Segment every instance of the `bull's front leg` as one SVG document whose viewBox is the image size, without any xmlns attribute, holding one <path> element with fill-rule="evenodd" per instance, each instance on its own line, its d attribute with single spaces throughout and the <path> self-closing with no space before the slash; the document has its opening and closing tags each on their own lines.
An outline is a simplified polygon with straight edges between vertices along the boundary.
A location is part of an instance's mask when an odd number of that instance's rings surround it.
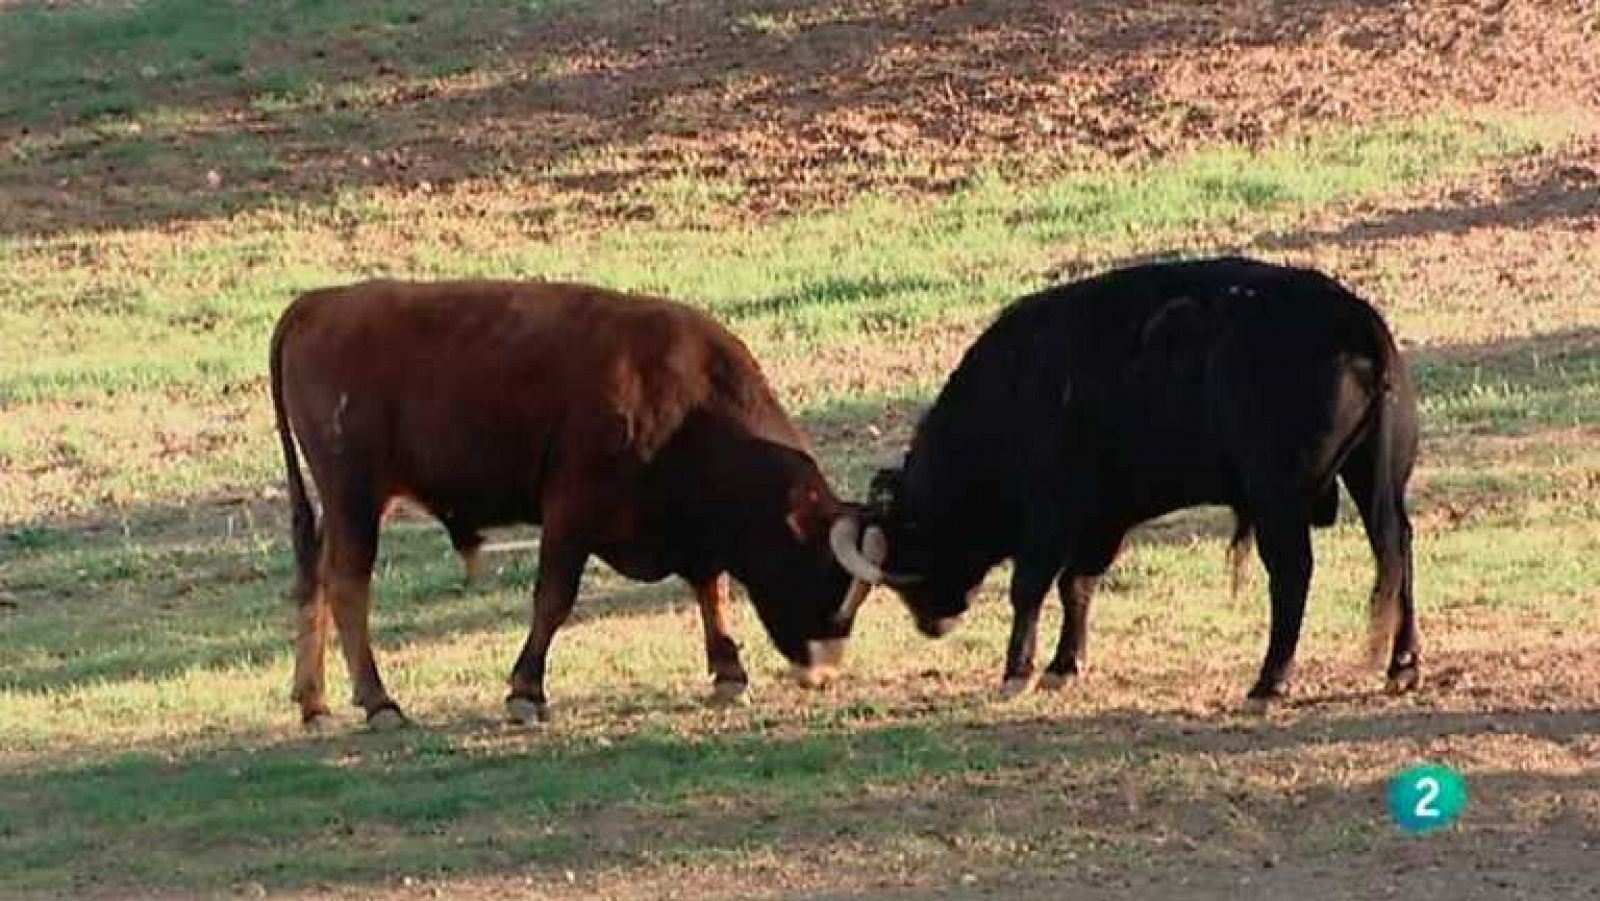
<svg viewBox="0 0 1600 901">
<path fill-rule="evenodd" d="M 547 722 L 551 716 L 544 688 L 547 655 L 556 632 L 569 615 L 577 593 L 588 554 L 552 533 L 548 523 L 540 543 L 538 572 L 529 634 L 514 666 L 510 680 L 510 693 L 506 701 L 508 718 L 515 723 Z"/>
<path fill-rule="evenodd" d="M 1057 580 L 1057 590 L 1063 606 L 1063 617 L 1056 652 L 1041 681 L 1041 689 L 1059 689 L 1081 673 L 1086 661 L 1086 651 L 1089 611 L 1093 592 L 1099 576 L 1078 574 L 1067 570 Z"/>
<path fill-rule="evenodd" d="M 447 521 L 445 524 L 453 547 L 462 561 L 464 580 L 468 585 L 482 581 L 485 574 L 482 556 L 483 537 L 477 530 L 461 524 Z"/>
<path fill-rule="evenodd" d="M 724 573 L 694 585 L 703 625 L 708 668 L 713 677 L 713 689 L 710 701 L 715 704 L 727 704 L 740 702 L 745 698 L 749 680 L 740 658 L 738 647 L 730 635 L 727 616 L 728 578 Z"/>
<path fill-rule="evenodd" d="M 1121 550 L 1125 536 L 1122 532 L 1079 534 L 1068 564 L 1057 579 L 1057 589 L 1063 608 L 1063 616 L 1059 638 L 1055 654 L 1041 681 L 1041 688 L 1058 689 L 1083 672 L 1086 665 L 1086 651 L 1089 613 L 1092 597 L 1100 577 L 1112 564 Z"/>
<path fill-rule="evenodd" d="M 1013 617 L 1007 651 L 1005 671 L 1000 697 L 1010 699 L 1032 688 L 1035 676 L 1035 656 L 1039 618 L 1044 598 L 1059 567 L 1059 562 L 1019 557 L 1016 561 L 1010 586 L 1010 598 L 1013 609 Z"/>
</svg>

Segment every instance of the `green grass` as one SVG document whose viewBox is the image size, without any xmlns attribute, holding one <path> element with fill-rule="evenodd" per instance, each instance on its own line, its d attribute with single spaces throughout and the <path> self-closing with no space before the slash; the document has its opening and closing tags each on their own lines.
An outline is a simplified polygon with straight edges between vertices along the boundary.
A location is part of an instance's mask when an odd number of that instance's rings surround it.
<svg viewBox="0 0 1600 901">
<path fill-rule="evenodd" d="M 376 273 L 432 277 L 491 275 L 580 279 L 681 297 L 705 306 L 741 333 L 772 373 L 787 401 L 802 411 L 873 393 L 920 396 L 940 378 L 940 356 L 913 361 L 913 379 L 876 376 L 877 365 L 930 333 L 969 334 L 1007 299 L 1037 287 L 1063 257 L 1082 267 L 1132 253 L 1195 242 L 1197 233 L 1268 233 L 1327 203 L 1357 201 L 1527 153 L 1560 137 L 1569 126 L 1561 117 L 1435 118 L 1351 132 L 1307 136 L 1254 154 L 1226 147 L 1145 169 L 1072 176 L 1029 186 L 987 177 L 945 199 L 927 201 L 870 196 L 842 209 L 715 230 L 675 223 L 713 220 L 725 189 L 676 180 L 646 192 L 664 211 L 657 222 L 541 242 L 517 241 L 514 222 L 455 208 L 447 197 L 418 211 L 409 201 L 378 193 L 346 196 L 325 206 L 289 206 L 169 235 L 142 229 L 56 239 L 13 238 L 0 246 L 0 406 L 38 424 L 6 447 L 27 483 L 0 478 L 0 521 L 248 489 L 269 480 L 278 465 L 259 415 L 265 338 L 278 311 L 299 290 Z M 836 369 L 808 362 L 829 351 L 860 359 L 862 384 L 841 389 Z M 1520 398 L 1490 394 L 1459 400 L 1475 416 L 1496 405 L 1514 418 Z M 180 425 L 146 465 L 123 466 L 131 457 L 151 457 L 150 417 Z M 1578 404 L 1593 387 L 1593 375 L 1558 362 L 1551 371 L 1571 375 Z M 1582 414 L 1570 402 L 1538 419 Z M 79 265 L 59 265 L 63 246 L 73 247 Z"/>
<path fill-rule="evenodd" d="M 327 208 L 302 208 L 244 218 L 223 234 L 147 247 L 144 234 L 84 238 L 103 265 L 88 285 L 53 265 L 55 241 L 14 241 L 1 258 L 14 275 L 5 307 L 27 316 L 10 342 L 35 349 L 0 368 L 0 404 L 159 389 L 227 391 L 261 374 L 262 340 L 278 310 L 296 292 L 374 270 L 431 278 L 482 275 L 579 278 L 627 289 L 651 290 L 702 303 L 735 326 L 764 358 L 784 348 L 808 350 L 863 330 L 889 339 L 939 317 L 987 315 L 1003 301 L 1038 284 L 1039 273 L 1069 251 L 1101 256 L 1171 242 L 1187 229 L 1248 224 L 1264 229 L 1312 206 L 1375 195 L 1523 153 L 1563 132 L 1560 120 L 1440 118 L 1346 134 L 1327 134 L 1277 146 L 1257 156 L 1229 147 L 1149 169 L 1019 185 L 988 177 L 944 200 L 928 203 L 869 197 L 838 211 L 719 231 L 679 226 L 625 227 L 557 242 L 514 242 L 491 225 L 471 234 L 449 216 L 423 223 L 402 261 L 380 261 L 366 254 L 409 214 L 369 199 L 347 198 Z M 706 218 L 708 190 L 680 180 L 647 189 L 670 223 Z M 343 233 L 342 246 L 328 246 L 335 229 Z"/>
<path fill-rule="evenodd" d="M 985 742 L 914 724 L 855 731 L 836 727 L 806 735 L 766 736 L 758 732 L 702 738 L 659 732 L 599 743 L 588 741 L 540 751 L 537 763 L 504 748 L 476 748 L 471 738 L 430 732 L 381 743 L 352 755 L 336 748 L 293 748 L 181 761 L 145 754 L 122 755 L 104 763 L 0 786 L 0 796 L 28 795 L 29 803 L 61 817 L 78 840 L 11 844 L 6 859 L 23 862 L 22 872 L 67 869 L 74 857 L 93 847 L 125 869 L 130 884 L 215 883 L 253 877 L 363 879 L 398 870 L 418 871 L 463 866 L 460 842 L 434 864 L 406 839 L 443 834 L 470 839 L 475 849 L 499 859 L 554 863 L 577 856 L 576 841 L 561 828 L 574 816 L 615 807 L 674 807 L 709 798 L 736 798 L 765 806 L 847 796 L 864 784 L 897 784 L 911 777 L 991 770 L 1009 755 Z M 300 868 L 290 854 L 197 861 L 187 852 L 212 836 L 247 835 L 263 847 L 376 833 L 403 838 L 378 855 L 362 859 L 329 856 L 324 870 Z M 495 830 L 516 822 L 518 832 L 494 841 Z M 169 856 L 148 854 L 151 846 L 186 850 Z"/>
<path fill-rule="evenodd" d="M 1419 390 L 1425 399 L 1424 409 L 1432 422 L 1450 429 L 1485 433 L 1512 434 L 1555 427 L 1575 427 L 1595 423 L 1600 412 L 1600 330 L 1577 336 L 1574 347 L 1542 352 L 1536 348 L 1516 349 L 1481 361 L 1465 362 L 1422 361 L 1417 367 Z"/>
<path fill-rule="evenodd" d="M 378 2 L 334 2 L 330 0 L 270 0 L 253 4 L 248 16 L 225 4 L 196 0 L 148 0 L 123 5 L 17 3 L 0 12 L 0 118 L 22 125 L 91 122 L 101 118 L 141 115 L 160 106 L 178 85 L 191 96 L 256 96 L 260 102 L 281 101 L 321 90 L 323 79 L 351 77 L 352 70 L 340 56 L 360 54 L 415 76 L 458 70 L 491 56 L 468 40 L 474 27 L 504 27 L 532 19 L 546 4 L 538 1 L 513 4 L 475 2 L 441 5 L 413 0 Z"/>
</svg>

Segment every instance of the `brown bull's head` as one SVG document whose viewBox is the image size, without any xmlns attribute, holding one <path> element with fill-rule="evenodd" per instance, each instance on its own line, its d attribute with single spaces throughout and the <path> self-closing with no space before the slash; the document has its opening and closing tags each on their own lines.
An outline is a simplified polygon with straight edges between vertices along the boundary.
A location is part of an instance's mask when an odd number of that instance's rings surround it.
<svg viewBox="0 0 1600 901">
<path fill-rule="evenodd" d="M 738 523 L 730 530 L 740 563 L 733 573 L 743 582 L 770 638 L 792 665 L 795 678 L 806 686 L 828 683 L 840 667 L 856 614 L 874 582 L 861 580 L 855 570 L 876 568 L 884 558 L 871 542 L 864 548 L 857 545 L 862 514 L 860 507 L 838 501 L 808 454 L 786 448 L 764 445 L 758 463 L 767 470 L 746 463 L 766 488 L 742 486 L 730 508 Z M 844 560 L 839 559 L 840 536 L 855 529 Z M 740 471 L 722 472 L 724 481 L 739 478 Z"/>
</svg>

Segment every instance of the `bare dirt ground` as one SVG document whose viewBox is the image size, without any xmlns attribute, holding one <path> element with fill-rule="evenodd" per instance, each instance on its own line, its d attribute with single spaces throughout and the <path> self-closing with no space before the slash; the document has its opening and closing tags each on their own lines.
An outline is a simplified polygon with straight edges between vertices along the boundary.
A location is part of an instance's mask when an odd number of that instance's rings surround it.
<svg viewBox="0 0 1600 901">
<path fill-rule="evenodd" d="M 114 138 L 91 131 L 48 141 L 28 157 L 30 177 L 5 186 L 0 217 L 42 232 L 189 217 L 281 199 L 326 200 L 341 190 L 377 185 L 438 195 L 457 186 L 467 194 L 517 192 L 528 229 L 652 217 L 651 205 L 628 188 L 678 174 L 726 182 L 738 209 L 753 215 L 835 202 L 867 189 L 944 190 L 987 168 L 1035 172 L 1171 154 L 1218 139 L 1253 144 L 1311 128 L 1463 106 L 1600 108 L 1600 12 L 1581 0 L 1386 3 L 1337 0 L 1181 3 L 866 0 L 860 3 L 718 0 L 678 3 L 602 0 L 561 9 L 533 27 L 480 36 L 460 53 L 476 67 L 462 76 L 407 78 L 389 60 L 334 46 L 344 76 L 367 90 L 359 115 L 342 99 L 265 110 L 242 97 L 178 88 L 162 100 L 197 117 L 156 136 L 165 145 L 159 158 L 132 169 L 110 151 Z M 217 186 L 205 183 L 226 138 L 253 137 L 280 164 L 268 176 L 224 170 Z M 252 64 L 265 67 L 294 48 L 267 49 Z M 0 145 L 30 131 L 0 123 Z"/>
<path fill-rule="evenodd" d="M 1594 772 L 1600 757 L 1600 685 L 1590 636 L 1487 612 L 1437 621 L 1430 682 L 1422 695 L 1397 699 L 1350 688 L 1363 682 L 1349 667 L 1307 660 L 1298 701 L 1266 719 L 1235 715 L 1229 679 L 1217 670 L 1180 673 L 1109 647 L 1076 698 L 1029 710 L 981 714 L 980 737 L 1035 761 L 1026 767 L 953 777 L 907 791 L 863 785 L 857 797 L 802 812 L 773 809 L 731 798 L 660 819 L 628 810 L 596 813 L 565 824 L 590 850 L 573 858 L 574 871 L 396 885 L 380 897 L 549 898 L 1038 899 L 1067 897 L 1152 899 L 1295 898 L 1312 900 L 1398 898 L 1600 898 L 1600 783 Z M 1385 780 L 1399 765 L 1415 758 L 1445 759 L 1471 771 L 1471 805 L 1463 829 L 1420 838 L 1353 824 L 1380 820 Z M 734 847 L 775 820 L 784 823 L 782 843 L 717 861 L 665 862 L 589 867 L 587 857 L 626 847 L 628 856 L 650 858 L 652 847 Z M 959 704 L 963 688 L 909 684 L 891 694 L 906 706 Z M 1497 635 L 1518 634 L 1517 650 L 1499 650 Z M 326 892 L 341 897 L 372 897 L 366 888 Z M 1141 764 L 1126 766 L 1122 754 L 1151 753 Z"/>
</svg>

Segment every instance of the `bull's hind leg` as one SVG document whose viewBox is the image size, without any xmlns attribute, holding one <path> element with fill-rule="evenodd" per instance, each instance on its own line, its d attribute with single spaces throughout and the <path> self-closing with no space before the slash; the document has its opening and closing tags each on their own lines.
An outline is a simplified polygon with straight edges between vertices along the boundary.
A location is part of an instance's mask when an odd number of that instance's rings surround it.
<svg viewBox="0 0 1600 901">
<path fill-rule="evenodd" d="M 1372 552 L 1378 564 L 1378 572 L 1372 592 L 1374 607 L 1380 609 L 1388 592 L 1397 593 L 1399 618 L 1388 650 L 1387 687 L 1391 693 L 1402 693 L 1415 689 L 1420 682 L 1420 641 L 1414 606 L 1413 581 L 1412 529 L 1406 510 L 1403 490 L 1396 489 L 1392 498 L 1393 530 L 1391 534 L 1380 521 L 1374 494 L 1375 473 L 1372 449 L 1369 442 L 1356 448 L 1342 468 L 1341 473 L 1360 513 Z M 1391 551 L 1398 554 L 1400 565 L 1398 573 L 1384 574 L 1385 542 L 1394 542 Z"/>
<path fill-rule="evenodd" d="M 1263 512 L 1257 520 L 1257 550 L 1268 573 L 1271 604 L 1271 628 L 1267 653 L 1258 679 L 1248 695 L 1250 709 L 1264 709 L 1271 701 L 1285 697 L 1300 634 L 1313 567 L 1309 525 L 1297 504 L 1281 497 L 1273 502 L 1256 506 Z"/>
<path fill-rule="evenodd" d="M 1413 691 L 1421 684 L 1421 658 L 1420 639 L 1416 619 L 1413 593 L 1412 530 L 1401 499 L 1397 499 L 1396 504 L 1400 506 L 1405 564 L 1399 591 L 1401 620 L 1394 636 L 1387 673 L 1386 689 L 1391 693 L 1398 694 Z"/>
<path fill-rule="evenodd" d="M 530 631 L 512 671 L 507 706 L 508 719 L 515 723 L 546 722 L 551 717 L 544 687 L 547 655 L 556 632 L 569 615 L 576 598 L 587 554 L 551 532 L 548 522 L 540 541 L 538 570 Z"/>
<path fill-rule="evenodd" d="M 379 674 L 370 639 L 371 574 L 376 553 L 379 520 L 376 505 L 360 505 L 365 515 L 327 516 L 324 523 L 325 534 L 321 572 L 323 587 L 338 633 L 352 687 L 352 702 L 363 709 L 371 727 L 381 729 L 403 725 L 405 719 L 398 706 L 389 696 Z"/>
<path fill-rule="evenodd" d="M 712 703 L 734 703 L 744 698 L 748 685 L 748 677 L 740 659 L 738 648 L 730 634 L 727 619 L 728 578 L 724 573 L 694 586 L 704 630 L 708 669 L 713 676 Z"/>
<path fill-rule="evenodd" d="M 352 685 L 352 702 L 364 710 L 369 725 L 376 729 L 392 728 L 405 724 L 405 718 L 398 705 L 388 694 L 379 674 L 371 644 L 369 620 L 370 614 L 370 575 L 362 575 L 338 573 L 329 577 L 328 588 L 330 602 Z"/>
</svg>

